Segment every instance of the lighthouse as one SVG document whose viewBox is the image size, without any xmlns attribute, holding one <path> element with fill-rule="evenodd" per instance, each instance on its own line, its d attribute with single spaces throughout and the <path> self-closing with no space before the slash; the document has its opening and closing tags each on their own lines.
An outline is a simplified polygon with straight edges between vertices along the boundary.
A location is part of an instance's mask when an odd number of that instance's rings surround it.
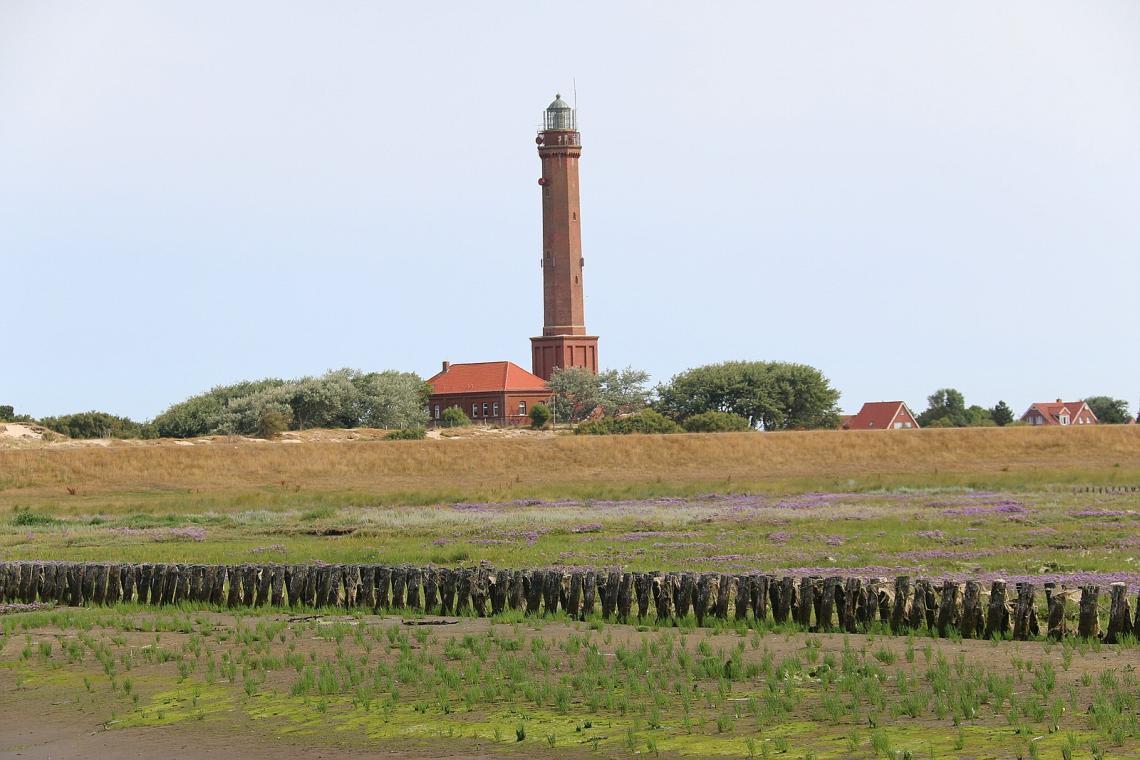
<svg viewBox="0 0 1140 760">
<path fill-rule="evenodd" d="M 584 315 L 583 275 L 584 261 L 581 244 L 581 217 L 579 183 L 579 163 L 581 144 L 575 109 L 557 95 L 543 113 L 543 125 L 536 138 L 542 173 L 539 181 L 542 212 L 542 259 L 544 318 L 542 335 L 531 338 L 533 374 L 548 381 L 556 368 L 582 367 L 596 373 L 598 369 L 597 349 L 598 337 L 587 334 Z"/>
</svg>

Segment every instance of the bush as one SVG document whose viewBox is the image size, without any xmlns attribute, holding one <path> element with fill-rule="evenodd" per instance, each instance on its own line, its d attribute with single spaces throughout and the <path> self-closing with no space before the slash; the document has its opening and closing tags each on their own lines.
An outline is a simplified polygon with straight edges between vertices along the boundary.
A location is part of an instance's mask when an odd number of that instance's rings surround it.
<svg viewBox="0 0 1140 760">
<path fill-rule="evenodd" d="M 415 374 L 393 371 L 365 373 L 350 368 L 330 371 L 319 377 L 305 377 L 293 380 L 267 379 L 217 387 L 172 406 L 155 418 L 154 425 L 158 435 L 181 438 L 213 434 L 248 434 L 256 432 L 266 410 L 278 411 L 284 414 L 290 426 L 300 429 L 319 427 L 333 428 L 370 427 L 391 429 L 422 426 L 427 422 L 426 406 L 431 387 Z"/>
<path fill-rule="evenodd" d="M 550 408 L 545 404 L 540 402 L 533 405 L 530 411 L 531 427 L 535 429 L 541 429 L 545 427 L 550 420 L 551 416 Z"/>
<path fill-rule="evenodd" d="M 620 434 L 662 434 L 683 432 L 683 429 L 676 422 L 653 410 L 647 409 L 635 414 L 620 418 L 606 418 L 588 421 L 580 424 L 575 430 L 576 434 L 595 435 Z"/>
<path fill-rule="evenodd" d="M 423 440 L 426 436 L 426 430 L 423 428 L 403 428 L 388 432 L 385 437 L 385 440 Z"/>
<path fill-rule="evenodd" d="M 461 408 L 456 406 L 446 408 L 440 416 L 440 424 L 444 427 L 453 427 L 470 425 L 471 421 Z"/>
<path fill-rule="evenodd" d="M 97 411 L 42 418 L 38 423 L 49 429 L 76 439 L 114 438 L 118 439 L 148 437 L 147 432 L 148 424 L 140 424 L 128 418 Z"/>
<path fill-rule="evenodd" d="M 749 421 L 745 417 L 727 412 L 715 411 L 709 411 L 686 418 L 683 423 L 684 429 L 688 432 L 733 432 L 746 431 L 751 428 Z"/>
<path fill-rule="evenodd" d="M 11 522 L 13 526 L 23 527 L 53 525 L 59 521 L 51 516 L 29 511 L 27 508 L 17 508 Z"/>
<path fill-rule="evenodd" d="M 267 439 L 273 438 L 289 428 L 290 419 L 280 410 L 269 409 L 263 412 L 258 419 L 256 433 L 258 437 Z"/>
</svg>

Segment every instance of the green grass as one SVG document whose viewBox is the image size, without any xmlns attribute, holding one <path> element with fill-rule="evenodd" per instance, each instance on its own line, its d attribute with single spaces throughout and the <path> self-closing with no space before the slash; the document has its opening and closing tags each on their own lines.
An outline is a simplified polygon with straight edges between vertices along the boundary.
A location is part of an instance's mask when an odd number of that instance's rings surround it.
<svg viewBox="0 0 1140 760">
<path fill-rule="evenodd" d="M 305 744 L 424 740 L 488 743 L 529 755 L 564 747 L 602 750 L 607 755 L 658 752 L 707 757 L 955 756 L 965 754 L 1060 757 L 1066 746 L 1086 756 L 1092 743 L 1119 758 L 1140 751 L 1136 716 L 1140 695 L 1136 672 L 1123 658 L 1073 649 L 1069 670 L 1061 668 L 1061 647 L 1047 644 L 931 641 L 929 653 L 905 663 L 903 639 L 811 635 L 790 631 L 649 629 L 537 620 L 471 620 L 458 629 L 415 629 L 371 616 L 289 620 L 268 611 L 232 616 L 195 608 L 154 611 L 125 605 L 121 609 L 37 612 L 6 617 L 0 638 L 0 688 L 17 692 L 28 710 L 70 694 L 75 708 L 117 727 L 150 727 L 202 721 L 201 731 L 255 730 L 260 725 Z"/>
<path fill-rule="evenodd" d="M 996 493 L 909 489 L 901 491 L 794 496 L 734 496 L 615 501 L 570 500 L 553 503 L 371 507 L 311 505 L 304 509 L 166 513 L 79 514 L 30 523 L 22 509 L 0 517 L 0 555 L 18 559 L 217 562 L 305 562 L 309 561 L 464 564 L 485 560 L 504 568 L 561 564 L 604 566 L 619 563 L 632 570 L 691 569 L 727 571 L 815 568 L 881 573 L 999 572 L 1026 575 L 1075 572 L 1140 572 L 1134 537 L 1140 534 L 1140 494 L 1082 494 L 1064 490 Z"/>
</svg>

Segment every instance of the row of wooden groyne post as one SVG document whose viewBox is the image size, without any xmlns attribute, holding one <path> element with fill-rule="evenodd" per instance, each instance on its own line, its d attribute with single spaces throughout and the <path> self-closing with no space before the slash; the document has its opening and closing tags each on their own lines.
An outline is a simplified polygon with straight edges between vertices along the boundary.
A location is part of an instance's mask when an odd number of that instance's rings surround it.
<svg viewBox="0 0 1140 760">
<path fill-rule="evenodd" d="M 441 615 L 494 615 L 511 609 L 531 614 L 563 613 L 579 620 L 597 614 L 619 621 L 684 619 L 692 615 L 698 626 L 712 620 L 794 623 L 811 630 L 858 632 L 880 622 L 896 633 L 927 630 L 941 636 L 959 635 L 966 638 L 1011 637 L 1022 641 L 1045 634 L 1056 640 L 1071 635 L 1117 643 L 1127 634 L 1140 638 L 1140 595 L 1134 617 L 1124 583 L 1112 583 L 1106 596 L 1097 584 L 1068 588 L 1044 582 L 1040 598 L 1035 583 L 989 582 L 900 578 L 782 576 L 760 573 L 733 574 L 544 568 L 525 570 L 368 565 L 231 565 L 0 561 L 0 603 L 43 603 L 72 606 L 109 605 L 126 602 L 163 606 L 186 602 L 232 608 L 265 606 L 334 607 L 363 611 L 412 610 Z M 1106 626 L 1101 626 L 1101 602 L 1107 602 Z"/>
</svg>

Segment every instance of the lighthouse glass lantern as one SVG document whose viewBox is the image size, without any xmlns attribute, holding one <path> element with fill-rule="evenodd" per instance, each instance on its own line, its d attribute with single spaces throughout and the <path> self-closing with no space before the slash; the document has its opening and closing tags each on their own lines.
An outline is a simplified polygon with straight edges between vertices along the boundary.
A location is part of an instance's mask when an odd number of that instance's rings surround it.
<svg viewBox="0 0 1140 760">
<path fill-rule="evenodd" d="M 574 109 L 561 98 L 560 94 L 556 94 L 556 98 L 547 108 L 544 113 L 544 131 L 577 131 L 576 116 Z"/>
</svg>

